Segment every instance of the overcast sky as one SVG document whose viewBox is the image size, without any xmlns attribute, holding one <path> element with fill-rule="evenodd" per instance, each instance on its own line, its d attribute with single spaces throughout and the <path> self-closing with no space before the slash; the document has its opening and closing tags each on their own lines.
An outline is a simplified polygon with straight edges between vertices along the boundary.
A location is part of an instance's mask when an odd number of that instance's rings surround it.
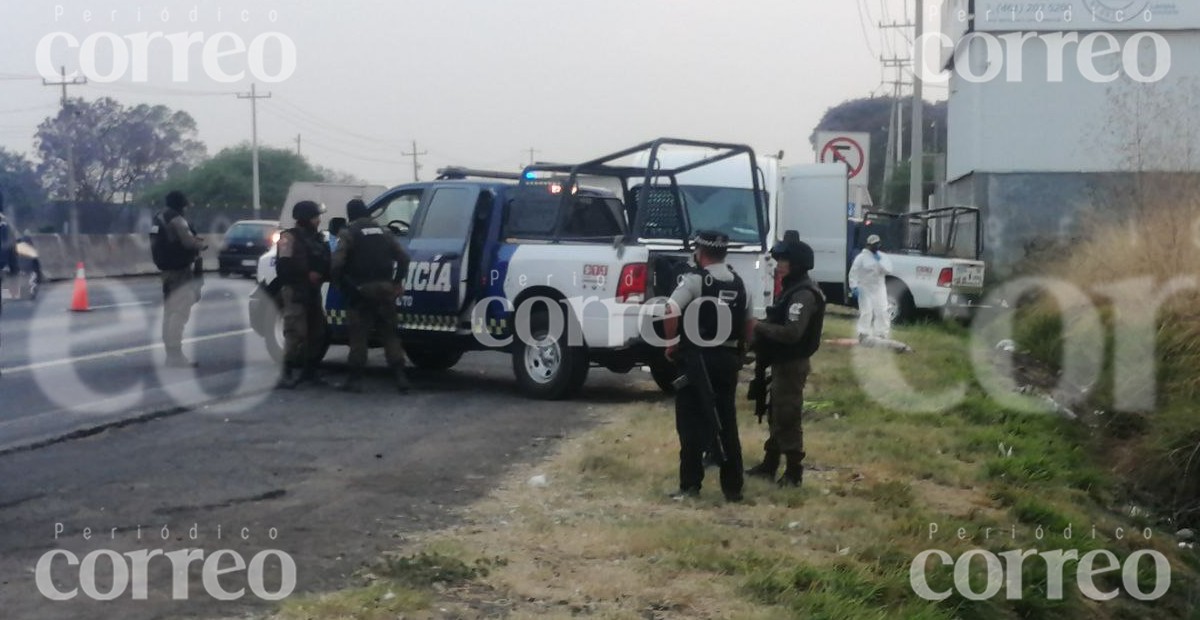
<svg viewBox="0 0 1200 620">
<path fill-rule="evenodd" d="M 285 81 L 257 86 L 273 98 L 259 101 L 260 143 L 293 149 L 300 133 L 302 152 L 313 161 L 387 186 L 412 180 L 411 161 L 402 155 L 416 139 L 425 178 L 447 163 L 513 169 L 528 160 L 530 146 L 539 160 L 568 161 L 601 154 L 661 135 L 748 143 L 764 154 L 784 150 L 789 161 L 812 160 L 808 136 L 827 108 L 846 99 L 882 92 L 879 54 L 908 55 L 908 46 L 897 37 L 887 40 L 875 23 L 903 19 L 905 0 L 430 0 L 254 1 L 76 0 L 23 2 L 5 0 L 0 21 L 0 147 L 31 153 L 35 125 L 55 110 L 61 90 L 43 86 L 36 66 L 38 42 L 53 32 L 69 33 L 81 41 L 100 32 L 122 37 L 144 33 L 232 33 L 247 43 L 274 31 L 295 42 L 296 68 Z M 250 105 L 233 94 L 250 90 L 251 74 L 233 85 L 219 82 L 204 71 L 201 45 L 192 46 L 187 80 L 175 81 L 171 44 L 162 39 L 149 42 L 145 81 L 133 81 L 137 63 L 131 57 L 120 81 L 71 88 L 70 94 L 91 99 L 109 95 L 125 103 L 160 103 L 192 113 L 211 154 L 250 137 Z M 76 70 L 82 55 L 59 39 L 52 48 L 52 63 Z M 234 54 L 220 60 L 227 74 L 247 70 L 247 54 Z M 98 71 L 112 72 L 112 46 L 102 42 L 96 49 Z M 267 73 L 278 73 L 280 47 L 276 39 L 267 45 Z M 927 97 L 944 99 L 944 89 L 933 89 Z"/>
</svg>

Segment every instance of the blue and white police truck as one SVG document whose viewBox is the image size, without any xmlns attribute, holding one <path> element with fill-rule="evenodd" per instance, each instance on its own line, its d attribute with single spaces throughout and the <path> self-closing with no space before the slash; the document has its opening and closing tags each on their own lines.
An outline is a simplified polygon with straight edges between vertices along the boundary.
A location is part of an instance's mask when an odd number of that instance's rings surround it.
<svg viewBox="0 0 1200 620">
<path fill-rule="evenodd" d="M 434 181 L 397 185 L 368 202 L 372 217 L 399 237 L 412 257 L 402 297 L 398 300 L 401 334 L 409 361 L 420 369 L 451 369 L 466 351 L 491 350 L 509 353 L 518 386 L 532 398 L 568 399 L 581 388 L 592 365 L 623 373 L 647 365 L 659 386 L 668 391 L 677 373 L 663 357 L 653 299 L 670 295 L 692 252 L 692 235 L 700 228 L 720 229 L 731 236 L 730 263 L 744 279 L 760 316 L 774 291 L 767 269 L 768 205 L 754 151 L 747 146 L 663 138 L 578 164 L 535 164 L 518 174 L 447 168 Z M 250 300 L 251 323 L 276 357 L 282 349 L 274 250 L 259 260 L 256 289 Z M 325 299 L 328 326 L 320 356 L 332 345 L 347 343 L 345 301 L 335 286 L 326 286 Z M 690 173 L 712 166 L 740 166 L 742 181 L 734 187 L 712 188 L 686 184 Z M 669 152 L 683 149 L 704 154 L 673 166 Z"/>
</svg>

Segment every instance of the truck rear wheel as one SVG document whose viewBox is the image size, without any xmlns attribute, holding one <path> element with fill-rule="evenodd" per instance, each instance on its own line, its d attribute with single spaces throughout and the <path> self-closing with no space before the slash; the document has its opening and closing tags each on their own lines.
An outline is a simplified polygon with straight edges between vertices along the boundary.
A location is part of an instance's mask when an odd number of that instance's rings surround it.
<svg viewBox="0 0 1200 620">
<path fill-rule="evenodd" d="M 916 317 L 916 309 L 912 295 L 906 286 L 898 280 L 888 280 L 886 284 L 888 301 L 888 312 L 892 324 L 902 324 L 910 322 Z"/>
<path fill-rule="evenodd" d="M 460 360 L 463 354 L 463 350 L 450 347 L 439 348 L 429 345 L 415 345 L 405 347 L 405 354 L 415 367 L 425 370 L 438 371 L 448 370 L 456 365 Z"/>
<path fill-rule="evenodd" d="M 550 334 L 548 315 L 544 312 L 536 312 L 530 316 L 530 342 L 523 342 L 519 336 L 514 340 L 512 354 L 513 371 L 520 389 L 527 396 L 544 400 L 560 400 L 569 398 L 579 391 L 586 380 L 590 365 L 585 347 L 574 347 L 567 345 L 566 333 Z"/>
<path fill-rule="evenodd" d="M 675 389 L 673 383 L 680 373 L 676 365 L 666 358 L 660 352 L 657 359 L 651 360 L 648 364 L 651 376 L 656 384 L 664 394 L 675 394 Z"/>
</svg>

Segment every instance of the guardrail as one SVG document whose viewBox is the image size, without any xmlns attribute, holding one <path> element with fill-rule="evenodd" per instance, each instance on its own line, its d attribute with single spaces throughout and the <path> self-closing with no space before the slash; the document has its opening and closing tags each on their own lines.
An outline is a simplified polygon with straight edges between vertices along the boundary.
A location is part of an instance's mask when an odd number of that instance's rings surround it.
<svg viewBox="0 0 1200 620">
<path fill-rule="evenodd" d="M 83 260 L 89 277 L 116 277 L 154 274 L 158 272 L 151 257 L 149 235 L 143 234 L 81 235 L 79 241 L 79 256 L 74 252 L 69 236 L 56 234 L 37 234 L 30 237 L 38 252 L 44 276 L 49 280 L 60 280 L 74 278 L 77 261 Z M 204 238 L 210 247 L 203 253 L 205 270 L 215 271 L 217 266 L 217 254 L 223 239 L 223 235 L 208 235 Z"/>
</svg>

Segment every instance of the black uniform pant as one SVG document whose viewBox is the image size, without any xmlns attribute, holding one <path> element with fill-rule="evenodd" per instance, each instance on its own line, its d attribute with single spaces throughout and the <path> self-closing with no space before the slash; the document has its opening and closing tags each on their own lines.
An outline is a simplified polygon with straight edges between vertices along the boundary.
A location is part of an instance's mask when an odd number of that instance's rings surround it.
<svg viewBox="0 0 1200 620">
<path fill-rule="evenodd" d="M 715 398 L 715 405 L 721 427 L 720 440 L 725 453 L 725 460 L 720 466 L 720 479 L 722 491 L 727 495 L 740 495 L 744 483 L 742 451 L 738 432 L 736 410 L 736 391 L 741 361 L 736 350 L 725 347 L 703 349 L 699 354 L 703 356 Z M 714 439 L 717 435 L 712 416 L 702 401 L 699 390 L 693 385 L 689 385 L 676 393 L 676 425 L 680 443 L 680 490 L 697 492 L 701 487 L 704 475 L 704 453 L 714 446 Z"/>
<path fill-rule="evenodd" d="M 389 281 L 369 283 L 359 286 L 355 300 L 347 307 L 347 323 L 350 349 L 348 364 L 352 372 L 360 373 L 367 363 L 370 337 L 372 333 L 376 334 L 383 346 L 387 363 L 392 369 L 404 366 L 404 353 L 398 333 L 398 315 L 396 303 L 396 284 Z"/>
</svg>

